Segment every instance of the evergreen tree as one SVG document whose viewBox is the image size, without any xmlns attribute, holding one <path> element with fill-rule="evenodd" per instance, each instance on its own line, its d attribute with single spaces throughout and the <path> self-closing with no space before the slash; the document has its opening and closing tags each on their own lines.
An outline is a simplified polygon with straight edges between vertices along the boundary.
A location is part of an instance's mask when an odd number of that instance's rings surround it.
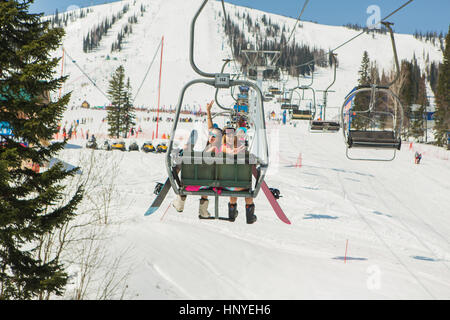
<svg viewBox="0 0 450 320">
<path fill-rule="evenodd" d="M 411 134 L 411 119 L 413 118 L 413 114 L 411 108 L 415 101 L 414 96 L 414 89 L 413 68 L 413 64 L 407 60 L 403 60 L 401 66 L 400 74 L 404 75 L 405 80 L 400 88 L 400 92 L 399 97 L 402 103 L 404 111 L 403 131 L 403 135 L 405 139 Z"/>
<path fill-rule="evenodd" d="M 367 85 L 371 84 L 370 71 L 370 61 L 369 56 L 367 51 L 364 51 L 361 66 L 361 68 L 358 73 L 359 73 L 360 77 L 358 81 L 359 81 L 359 85 Z"/>
<path fill-rule="evenodd" d="M 135 114 L 133 106 L 132 95 L 131 89 L 130 78 L 127 79 L 127 80 L 125 96 L 125 100 L 122 114 L 123 124 L 123 129 L 125 136 L 134 125 L 135 127 Z"/>
<path fill-rule="evenodd" d="M 354 100 L 354 105 L 352 110 L 356 112 L 356 116 L 352 117 L 352 127 L 355 129 L 362 129 L 366 128 L 369 123 L 370 119 L 363 114 L 357 112 L 359 112 L 368 110 L 370 102 L 371 96 L 371 92 L 364 92 L 357 95 Z M 364 51 L 360 70 L 358 72 L 360 76 L 359 81 L 359 85 L 369 85 L 371 82 L 370 76 L 371 72 L 371 65 L 368 53 L 367 51 Z"/>
<path fill-rule="evenodd" d="M 424 133 L 425 128 L 426 114 L 426 107 L 430 105 L 427 97 L 426 84 L 426 78 L 423 74 L 419 81 L 418 91 L 417 95 L 416 104 L 420 106 L 416 111 L 412 112 L 413 120 L 411 126 L 411 133 L 414 138 L 418 139 L 424 136 L 425 132 Z"/>
<path fill-rule="evenodd" d="M 70 98 L 70 93 L 54 102 L 50 101 L 49 93 L 59 89 L 67 77 L 54 78 L 54 72 L 60 59 L 51 57 L 51 52 L 58 48 L 64 35 L 64 30 L 60 28 L 51 29 L 51 21 L 41 21 L 42 14 L 29 14 L 28 9 L 33 0 L 0 1 L 0 119 L 9 125 L 14 136 L 0 136 L 0 217 L 0 299 L 32 299 L 38 297 L 53 295 L 62 295 L 68 277 L 59 258 L 43 262 L 36 253 L 39 238 L 55 231 L 74 217 L 77 204 L 81 201 L 82 187 L 78 188 L 68 202 L 61 203 L 66 191 L 63 183 L 66 178 L 74 175 L 78 168 L 66 172 L 61 165 L 56 165 L 43 172 L 31 169 L 25 164 L 31 162 L 41 165 L 48 162 L 57 152 L 63 149 L 65 143 L 47 143 L 58 130 L 58 122 L 62 119 L 63 113 Z"/>
<path fill-rule="evenodd" d="M 428 77 L 430 84 L 431 88 L 433 91 L 436 96 L 438 78 L 439 70 L 441 67 L 441 63 L 437 64 L 433 61 L 430 66 L 430 71 Z"/>
<path fill-rule="evenodd" d="M 108 109 L 107 117 L 107 121 L 109 126 L 108 132 L 110 136 L 120 137 L 121 132 L 123 132 L 123 119 L 124 107 L 126 102 L 126 98 L 127 94 L 125 84 L 125 72 L 123 66 L 119 66 L 116 70 L 111 79 L 109 83 L 109 89 L 107 93 L 111 101 L 111 105 Z"/>
<path fill-rule="evenodd" d="M 450 26 L 446 38 L 445 50 L 443 53 L 443 63 L 439 71 L 438 83 L 436 93 L 436 103 L 437 107 L 435 115 L 435 135 L 436 143 L 441 146 L 445 145 L 447 142 L 447 134 L 450 130 Z"/>
</svg>

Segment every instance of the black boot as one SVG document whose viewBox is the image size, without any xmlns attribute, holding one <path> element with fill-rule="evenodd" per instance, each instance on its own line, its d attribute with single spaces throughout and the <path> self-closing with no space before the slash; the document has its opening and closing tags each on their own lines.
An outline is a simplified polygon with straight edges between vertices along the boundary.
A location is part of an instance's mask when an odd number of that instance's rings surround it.
<svg viewBox="0 0 450 320">
<path fill-rule="evenodd" d="M 257 217 L 254 213 L 255 209 L 255 205 L 253 204 L 249 205 L 246 205 L 246 216 L 247 224 L 251 224 L 257 221 Z"/>
<path fill-rule="evenodd" d="M 228 203 L 228 210 L 229 208 L 228 214 L 229 220 L 233 223 L 238 215 L 237 204 L 234 204 Z"/>
</svg>

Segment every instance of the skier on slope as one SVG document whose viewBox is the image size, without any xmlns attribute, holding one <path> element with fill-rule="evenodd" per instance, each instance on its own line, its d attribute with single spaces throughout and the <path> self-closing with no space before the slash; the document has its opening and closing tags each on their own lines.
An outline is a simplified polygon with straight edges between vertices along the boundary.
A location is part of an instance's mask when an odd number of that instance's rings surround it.
<svg viewBox="0 0 450 320">
<path fill-rule="evenodd" d="M 203 152 L 206 153 L 219 153 L 220 149 L 221 140 L 222 134 L 222 130 L 218 126 L 213 124 L 211 114 L 211 109 L 214 102 L 215 101 L 211 101 L 206 108 L 207 109 L 208 127 L 209 133 L 208 138 L 208 142 Z M 207 196 L 202 196 L 200 200 L 199 209 L 199 219 L 209 219 L 211 216 L 208 210 L 209 201 Z M 183 196 L 177 195 L 177 197 L 172 204 L 178 212 L 183 212 L 185 203 L 187 196 L 185 195 Z M 192 147 L 188 142 L 184 147 L 185 149 Z"/>
<path fill-rule="evenodd" d="M 420 164 L 420 162 L 422 158 L 422 154 L 416 151 L 415 156 L 415 164 Z"/>
</svg>

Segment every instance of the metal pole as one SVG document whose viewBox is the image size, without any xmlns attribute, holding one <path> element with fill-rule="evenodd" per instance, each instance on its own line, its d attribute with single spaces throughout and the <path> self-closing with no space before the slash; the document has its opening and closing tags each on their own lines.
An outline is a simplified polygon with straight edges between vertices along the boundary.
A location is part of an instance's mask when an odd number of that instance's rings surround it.
<svg viewBox="0 0 450 320">
<path fill-rule="evenodd" d="M 191 30 L 190 57 L 190 62 L 192 67 L 194 71 L 200 75 L 200 76 L 208 78 L 215 78 L 215 74 L 211 73 L 207 73 L 200 70 L 196 65 L 194 59 L 194 51 L 195 31 L 195 27 L 196 21 L 198 17 L 206 5 L 208 1 L 209 0 L 204 0 L 201 6 L 194 17 L 191 24 Z"/>
<path fill-rule="evenodd" d="M 337 67 L 336 60 L 336 55 L 338 54 L 333 53 L 329 53 L 331 54 L 334 66 L 334 77 L 333 81 L 325 91 L 324 94 L 324 103 L 323 120 L 324 121 L 326 120 L 326 116 L 327 98 L 328 90 L 333 86 L 336 80 L 336 71 Z"/>
<path fill-rule="evenodd" d="M 424 106 L 425 110 L 425 114 L 424 116 L 425 120 L 424 118 L 425 124 L 425 143 L 427 143 L 428 130 L 427 125 L 428 118 L 427 111 L 427 107 L 426 105 Z"/>
<path fill-rule="evenodd" d="M 393 25 L 393 23 L 387 22 L 382 22 L 382 23 L 388 30 L 390 34 L 392 46 L 394 54 L 394 58 L 395 64 L 397 71 L 396 76 L 392 82 L 387 85 L 389 87 L 390 87 L 399 79 L 400 75 L 400 68 L 397 51 L 395 41 L 393 30 L 392 31 L 391 25 Z"/>
<path fill-rule="evenodd" d="M 159 76 L 158 95 L 158 102 L 157 117 L 156 136 L 156 138 L 158 138 L 158 134 L 159 118 L 160 100 L 161 79 L 162 73 L 162 64 L 163 54 L 164 40 L 164 36 L 162 37 L 161 46 L 161 52 L 160 71 Z"/>
<path fill-rule="evenodd" d="M 219 197 L 217 193 L 216 192 L 215 199 L 215 219 L 219 219 Z"/>
<path fill-rule="evenodd" d="M 215 97 L 216 104 L 222 109 L 225 110 L 230 111 L 234 109 L 232 108 L 227 108 L 225 107 L 219 102 L 218 97 L 219 88 L 216 88 Z M 228 59 L 224 59 L 225 62 L 222 68 L 221 73 L 223 73 L 225 68 L 228 63 L 232 61 L 233 60 Z"/>
</svg>

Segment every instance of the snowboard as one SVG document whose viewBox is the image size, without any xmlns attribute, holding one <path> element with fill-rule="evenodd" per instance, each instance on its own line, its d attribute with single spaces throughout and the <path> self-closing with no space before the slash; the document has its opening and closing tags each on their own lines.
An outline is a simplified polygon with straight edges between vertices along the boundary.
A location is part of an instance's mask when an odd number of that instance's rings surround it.
<svg viewBox="0 0 450 320">
<path fill-rule="evenodd" d="M 159 183 L 157 186 L 157 195 L 153 202 L 146 212 L 145 212 L 144 216 L 148 216 L 152 214 L 158 210 L 168 193 L 171 187 L 171 183 L 169 178 L 167 178 L 165 182 L 162 186 Z M 195 129 L 191 131 L 190 136 L 186 145 L 184 146 L 187 147 L 190 145 L 190 150 L 194 150 L 193 149 L 198 137 L 198 133 Z"/>
<path fill-rule="evenodd" d="M 267 185 L 265 181 L 263 181 L 261 185 L 261 187 L 268 200 L 276 214 L 279 219 L 283 222 L 287 224 L 291 224 L 291 223 L 284 213 L 271 190 Z M 253 167 L 253 174 L 256 179 L 257 177 L 257 171 L 255 167 Z"/>
<path fill-rule="evenodd" d="M 148 216 L 152 214 L 158 210 L 169 191 L 171 187 L 170 179 L 168 177 L 159 192 L 157 196 L 147 211 L 146 211 L 144 215 Z"/>
</svg>

